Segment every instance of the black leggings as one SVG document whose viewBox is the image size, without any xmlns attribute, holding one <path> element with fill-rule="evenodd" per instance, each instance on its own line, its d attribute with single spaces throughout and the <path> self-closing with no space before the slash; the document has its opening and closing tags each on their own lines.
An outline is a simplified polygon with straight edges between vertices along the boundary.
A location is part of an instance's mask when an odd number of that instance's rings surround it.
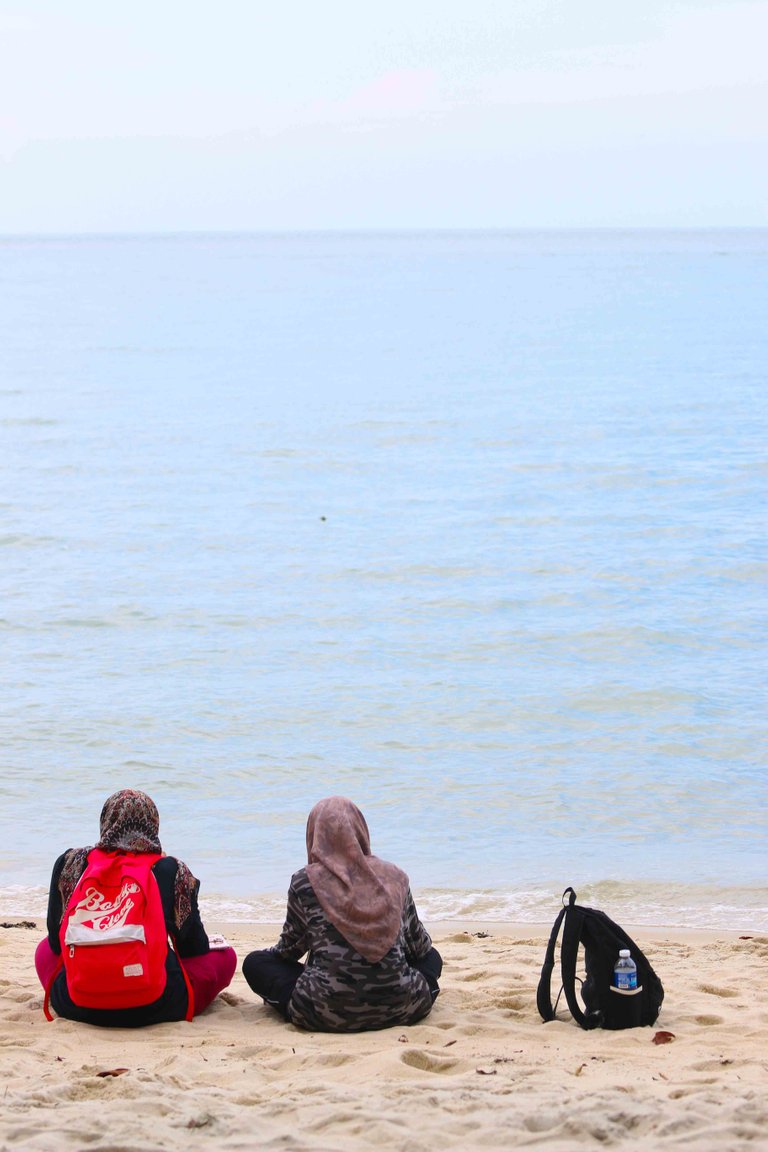
<svg viewBox="0 0 768 1152">
<path fill-rule="evenodd" d="M 304 964 L 284 959 L 272 950 L 252 951 L 244 960 L 242 966 L 243 974 L 250 988 L 268 1004 L 276 1009 L 287 1019 L 287 1008 L 295 986 L 304 969 Z M 438 980 L 442 971 L 442 958 L 433 946 L 422 959 L 410 962 L 410 966 L 424 975 L 429 986 L 433 1003 L 439 992 Z"/>
</svg>

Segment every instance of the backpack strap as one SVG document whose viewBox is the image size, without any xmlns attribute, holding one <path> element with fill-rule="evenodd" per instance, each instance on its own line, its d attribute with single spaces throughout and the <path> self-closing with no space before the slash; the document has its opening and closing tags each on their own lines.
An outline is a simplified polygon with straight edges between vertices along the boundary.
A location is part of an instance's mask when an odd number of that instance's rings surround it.
<svg viewBox="0 0 768 1152">
<path fill-rule="evenodd" d="M 569 904 L 564 905 L 557 917 L 553 926 L 547 948 L 537 991 L 537 1006 L 542 1019 L 547 1022 L 555 1019 L 555 1011 L 552 1006 L 551 991 L 551 977 L 555 962 L 555 949 L 560 928 L 567 911 L 572 907 L 577 896 L 571 886 L 563 892 L 563 899 L 570 893 Z"/>
<path fill-rule="evenodd" d="M 63 955 L 60 955 L 58 963 L 49 979 L 45 988 L 43 1007 L 44 1014 L 47 1021 L 52 1022 L 54 1017 L 50 1009 L 50 998 L 53 985 L 57 977 L 63 966 Z"/>
<path fill-rule="evenodd" d="M 603 1021 L 603 1014 L 599 1011 L 585 1013 L 579 1003 L 576 991 L 576 970 L 579 946 L 581 942 L 583 926 L 585 922 L 588 910 L 578 906 L 572 901 L 568 910 L 561 949 L 561 971 L 563 986 L 569 1010 L 577 1023 L 585 1030 L 591 1030 L 601 1026 Z"/>
<path fill-rule="evenodd" d="M 561 971 L 563 988 L 568 1006 L 572 1016 L 581 1027 L 588 1030 L 598 1026 L 599 1020 L 585 1014 L 579 1003 L 576 991 L 576 971 L 578 952 L 583 924 L 585 918 L 583 909 L 574 904 L 569 907 L 563 934 L 561 949 Z"/>
<path fill-rule="evenodd" d="M 195 999 L 193 987 L 183 961 L 177 948 L 175 938 L 171 938 L 175 954 L 186 986 L 188 1002 L 185 1018 L 187 1022 L 192 1022 L 195 1011 Z"/>
</svg>

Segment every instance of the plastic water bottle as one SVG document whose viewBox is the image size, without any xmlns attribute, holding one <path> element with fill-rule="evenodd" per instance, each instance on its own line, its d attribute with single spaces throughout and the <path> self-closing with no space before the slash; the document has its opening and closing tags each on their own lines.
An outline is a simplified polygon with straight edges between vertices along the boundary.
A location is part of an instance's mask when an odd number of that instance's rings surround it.
<svg viewBox="0 0 768 1152">
<path fill-rule="evenodd" d="M 613 982 L 615 987 L 622 991 L 633 991 L 637 989 L 637 970 L 636 965 L 628 949 L 622 949 L 619 953 L 619 958 L 614 966 L 613 975 Z"/>
</svg>

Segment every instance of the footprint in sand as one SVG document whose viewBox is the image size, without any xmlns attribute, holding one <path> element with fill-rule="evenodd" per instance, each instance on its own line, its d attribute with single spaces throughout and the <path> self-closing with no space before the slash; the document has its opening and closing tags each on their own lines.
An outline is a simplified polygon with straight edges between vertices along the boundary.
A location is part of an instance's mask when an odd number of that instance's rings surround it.
<svg viewBox="0 0 768 1152">
<path fill-rule="evenodd" d="M 36 992 L 32 992 L 15 986 L 8 991 L 3 993 L 6 999 L 19 1004 L 34 1000 L 39 999 Z"/>
<path fill-rule="evenodd" d="M 349 1063 L 354 1059 L 351 1055 L 341 1054 L 327 1054 L 319 1056 L 313 1056 L 312 1060 L 312 1064 L 316 1066 L 329 1067 L 339 1067 Z"/>
<path fill-rule="evenodd" d="M 443 1074 L 461 1071 L 458 1060 L 452 1059 L 438 1058 L 417 1050 L 412 1050 L 401 1053 L 400 1059 L 403 1064 L 421 1071 L 427 1071 L 432 1073 Z"/>
<path fill-rule="evenodd" d="M 707 994 L 723 998 L 733 998 L 739 995 L 738 991 L 728 988 L 723 988 L 708 984 L 698 985 L 698 990 Z"/>
<path fill-rule="evenodd" d="M 695 1023 L 702 1026 L 712 1026 L 724 1023 L 723 1017 L 707 1014 L 696 1015 L 693 1019 Z"/>
<path fill-rule="evenodd" d="M 523 1121 L 524 1127 L 529 1131 L 535 1133 L 547 1133 L 562 1123 L 562 1116 L 556 1112 L 548 1112 L 543 1110 L 531 1115 L 525 1117 Z"/>
<path fill-rule="evenodd" d="M 461 1038 L 472 1037 L 481 1034 L 485 1034 L 487 1030 L 487 1026 L 484 1024 L 462 1024 L 459 1030 Z"/>
<path fill-rule="evenodd" d="M 719 1077 L 702 1077 L 689 1085 L 674 1090 L 669 1093 L 668 1098 L 672 1100 L 682 1099 L 693 1094 L 700 1092 L 702 1086 L 707 1086 L 720 1083 Z"/>
<path fill-rule="evenodd" d="M 529 1007 L 529 1002 L 526 997 L 520 996 L 505 996 L 494 1000 L 493 1003 L 496 1007 L 517 1011 Z"/>
<path fill-rule="evenodd" d="M 754 1065 L 759 1066 L 759 1061 L 741 1060 L 737 1062 L 728 1058 L 720 1057 L 699 1062 L 691 1065 L 691 1070 L 698 1072 L 720 1072 L 722 1068 L 732 1066 L 736 1069 L 741 1069 L 750 1065 Z"/>
<path fill-rule="evenodd" d="M 16 1049 L 22 1047 L 28 1047 L 34 1044 L 37 1038 L 30 1036 L 19 1036 L 15 1034 L 7 1037 L 0 1037 L 0 1048 L 5 1048 Z M 21 1019 L 20 1014 L 15 1014 L 15 1019 Z"/>
<path fill-rule="evenodd" d="M 224 1059 L 235 1060 L 241 1060 L 241 1059 L 258 1061 L 270 1059 L 276 1055 L 276 1050 L 274 1046 L 263 1045 L 257 1046 L 233 1045 L 233 1051 L 224 1053 Z"/>
<path fill-rule="evenodd" d="M 220 992 L 218 998 L 226 1004 L 233 1007 L 252 1002 L 245 998 L 229 992 Z"/>
</svg>

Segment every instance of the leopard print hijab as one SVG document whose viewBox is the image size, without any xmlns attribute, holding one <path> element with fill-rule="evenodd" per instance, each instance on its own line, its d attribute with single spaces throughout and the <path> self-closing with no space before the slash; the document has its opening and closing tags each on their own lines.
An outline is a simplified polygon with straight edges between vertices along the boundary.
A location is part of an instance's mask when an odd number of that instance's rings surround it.
<svg viewBox="0 0 768 1152">
<path fill-rule="evenodd" d="M 100 838 L 96 846 L 106 852 L 163 853 L 159 837 L 159 814 L 156 806 L 150 797 L 141 791 L 125 789 L 110 796 L 104 804 L 100 818 Z M 62 917 L 77 882 L 85 869 L 91 847 L 68 850 L 58 883 L 62 906 Z M 180 860 L 178 864 L 174 890 L 174 918 L 178 931 L 191 913 L 191 901 L 198 881 Z"/>
</svg>

